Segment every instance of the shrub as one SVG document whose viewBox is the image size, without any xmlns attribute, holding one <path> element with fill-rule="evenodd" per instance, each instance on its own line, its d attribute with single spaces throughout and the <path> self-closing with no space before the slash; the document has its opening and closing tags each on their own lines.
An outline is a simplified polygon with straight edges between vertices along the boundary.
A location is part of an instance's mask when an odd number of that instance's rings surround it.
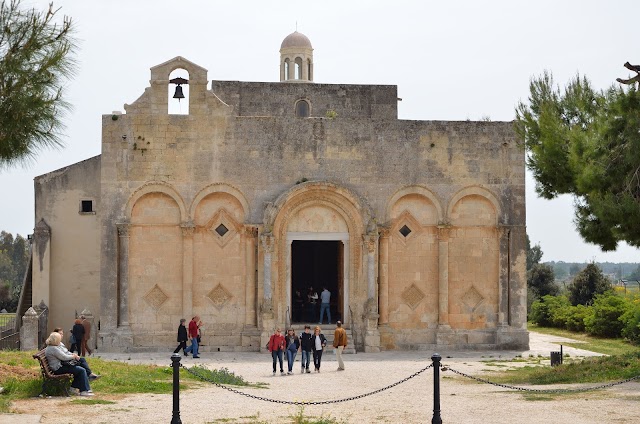
<svg viewBox="0 0 640 424">
<path fill-rule="evenodd" d="M 620 337 L 624 326 L 623 321 L 620 319 L 630 307 L 630 302 L 612 292 L 609 292 L 595 297 L 590 313 L 585 319 L 585 330 L 592 335 L 610 337 Z"/>
<path fill-rule="evenodd" d="M 590 308 L 583 305 L 579 305 L 575 306 L 570 306 L 566 309 L 564 319 L 564 327 L 567 329 L 572 331 L 583 332 L 585 331 L 585 323 L 584 319 L 591 313 Z"/>
<path fill-rule="evenodd" d="M 629 307 L 627 311 L 624 313 L 620 319 L 623 323 L 622 335 L 626 338 L 632 343 L 636 345 L 640 345 L 640 299 L 636 299 Z"/>
<path fill-rule="evenodd" d="M 569 300 L 564 296 L 557 296 L 545 295 L 541 300 L 534 302 L 532 306 L 531 319 L 537 325 L 550 327 L 564 327 L 563 323 L 561 319 L 562 311 L 570 306 Z"/>
</svg>

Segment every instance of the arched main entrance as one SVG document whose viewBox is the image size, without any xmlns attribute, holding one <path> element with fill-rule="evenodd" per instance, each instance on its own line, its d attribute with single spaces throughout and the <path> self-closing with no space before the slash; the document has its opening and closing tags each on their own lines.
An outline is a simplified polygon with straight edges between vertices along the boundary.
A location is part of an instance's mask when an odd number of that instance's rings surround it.
<svg viewBox="0 0 640 424">
<path fill-rule="evenodd" d="M 358 197 L 346 189 L 324 182 L 308 182 L 295 187 L 281 196 L 267 212 L 265 223 L 267 227 L 272 221 L 275 240 L 273 276 L 273 305 L 277 320 L 296 323 L 319 321 L 320 298 L 314 308 L 308 303 L 307 292 L 310 286 L 320 295 L 324 285 L 331 293 L 331 321 L 341 320 L 346 323 L 350 320 L 349 307 L 350 299 L 358 298 L 353 282 L 361 278 L 362 256 L 362 236 L 364 232 L 364 224 L 370 217 L 369 208 L 363 207 Z M 299 290 L 302 300 L 296 295 Z M 366 292 L 359 295 L 366 296 Z"/>
</svg>

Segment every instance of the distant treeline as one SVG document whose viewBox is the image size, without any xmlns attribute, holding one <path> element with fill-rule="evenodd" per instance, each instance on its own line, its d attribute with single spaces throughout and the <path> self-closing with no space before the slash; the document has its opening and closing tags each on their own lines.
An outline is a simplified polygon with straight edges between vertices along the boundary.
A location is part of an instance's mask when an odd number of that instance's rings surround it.
<svg viewBox="0 0 640 424">
<path fill-rule="evenodd" d="M 603 273 L 611 278 L 633 280 L 640 280 L 640 263 L 619 263 L 603 262 L 605 263 L 596 262 L 595 264 L 601 269 Z M 557 262 L 551 261 L 543 263 L 550 266 L 554 269 L 555 280 L 563 280 L 571 278 L 586 267 L 589 263 L 574 263 L 559 261 Z"/>
</svg>

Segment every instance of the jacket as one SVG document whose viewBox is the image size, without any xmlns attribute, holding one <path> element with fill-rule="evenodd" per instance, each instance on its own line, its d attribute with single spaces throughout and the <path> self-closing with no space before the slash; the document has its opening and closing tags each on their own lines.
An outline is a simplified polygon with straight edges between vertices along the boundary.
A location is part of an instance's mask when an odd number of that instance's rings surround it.
<svg viewBox="0 0 640 424">
<path fill-rule="evenodd" d="M 186 327 L 185 326 L 181 324 L 182 325 L 179 325 L 178 331 L 177 342 L 185 342 L 188 340 L 187 331 Z"/>
<path fill-rule="evenodd" d="M 326 341 L 327 343 L 326 337 L 321 333 L 317 336 L 315 334 L 311 336 L 312 344 L 312 349 L 315 350 L 315 345 L 316 337 L 318 337 L 320 338 L 321 344 L 323 348 L 326 346 Z"/>
<path fill-rule="evenodd" d="M 342 346 L 346 347 L 347 345 L 347 335 L 345 330 L 341 327 L 337 328 L 336 329 L 334 335 L 333 347 L 336 348 L 340 346 Z"/>
<path fill-rule="evenodd" d="M 76 343 L 81 343 L 84 338 L 85 334 L 85 330 L 83 325 L 79 323 L 74 325 L 72 328 L 72 333 L 76 341 Z"/>
<path fill-rule="evenodd" d="M 280 350 L 284 350 L 285 346 L 285 338 L 283 335 L 279 334 L 275 334 L 270 337 L 270 338 L 268 346 L 268 350 L 271 352 Z"/>
<path fill-rule="evenodd" d="M 295 344 L 296 351 L 299 349 L 300 345 L 300 340 L 298 337 L 294 337 L 293 341 L 292 339 L 291 341 L 288 335 L 286 336 L 285 337 L 286 345 L 286 349 L 290 349 L 289 348 L 291 344 Z"/>
<path fill-rule="evenodd" d="M 312 337 L 313 339 L 313 334 L 304 332 L 300 334 L 300 345 L 303 351 L 310 352 L 313 350 L 313 344 Z"/>
</svg>

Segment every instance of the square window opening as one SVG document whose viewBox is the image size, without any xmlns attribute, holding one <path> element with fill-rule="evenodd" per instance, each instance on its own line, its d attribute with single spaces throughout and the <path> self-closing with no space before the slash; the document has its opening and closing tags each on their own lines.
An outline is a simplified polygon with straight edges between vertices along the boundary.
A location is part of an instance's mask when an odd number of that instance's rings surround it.
<svg viewBox="0 0 640 424">
<path fill-rule="evenodd" d="M 93 205 L 93 201 L 91 200 L 82 200 L 81 203 L 81 210 L 79 210 L 83 213 L 90 213 L 94 212 Z"/>
</svg>

